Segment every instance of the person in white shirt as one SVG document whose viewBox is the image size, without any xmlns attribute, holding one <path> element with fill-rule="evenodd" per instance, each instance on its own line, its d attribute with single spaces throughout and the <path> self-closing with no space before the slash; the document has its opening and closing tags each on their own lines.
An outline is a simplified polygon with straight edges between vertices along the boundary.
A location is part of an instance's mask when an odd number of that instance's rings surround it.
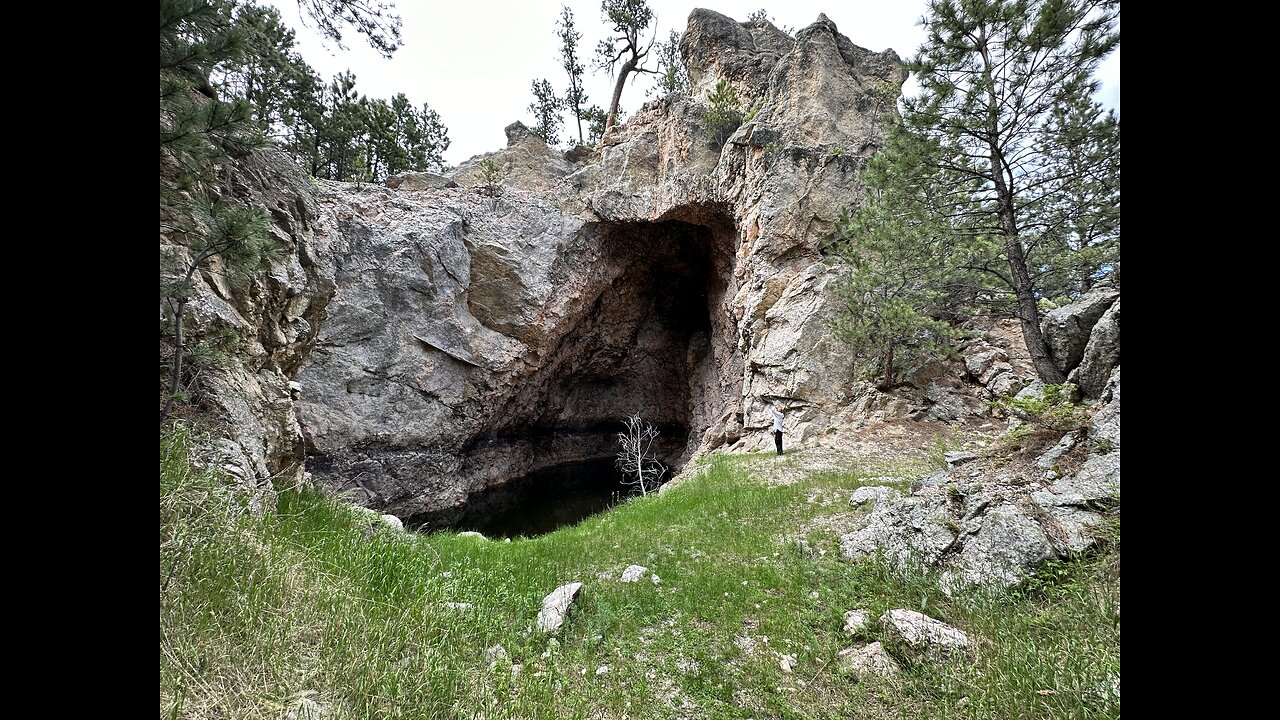
<svg viewBox="0 0 1280 720">
<path fill-rule="evenodd" d="M 782 440 L 783 427 L 782 424 L 784 417 L 783 413 L 779 411 L 776 404 L 770 406 L 770 411 L 773 418 L 773 432 L 777 453 L 779 456 L 783 455 Z"/>
</svg>

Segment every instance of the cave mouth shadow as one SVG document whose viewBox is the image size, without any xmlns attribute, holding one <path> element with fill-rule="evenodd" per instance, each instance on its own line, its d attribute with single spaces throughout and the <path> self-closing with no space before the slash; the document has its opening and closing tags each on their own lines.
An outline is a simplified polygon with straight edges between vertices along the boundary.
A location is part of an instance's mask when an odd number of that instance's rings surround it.
<svg viewBox="0 0 1280 720">
<path fill-rule="evenodd" d="M 610 456 L 552 466 L 471 494 L 462 506 L 414 517 L 412 523 L 423 531 L 476 531 L 490 538 L 536 537 L 564 527 L 572 526 L 593 515 L 608 510 L 631 496 L 635 488 L 624 483 L 624 477 L 614 466 L 614 457 Z"/>
<path fill-rule="evenodd" d="M 661 431 L 654 452 L 668 469 L 667 480 L 675 476 L 708 436 L 705 431 L 740 413 L 741 362 L 736 321 L 729 306 L 736 290 L 737 230 L 725 207 L 703 205 L 682 208 L 653 221 L 612 221 L 587 224 L 583 239 L 598 248 L 600 259 L 586 286 L 577 291 L 583 299 L 570 326 L 515 395 L 493 414 L 494 422 L 463 449 L 462 476 L 473 491 L 461 505 L 414 518 L 423 529 L 451 528 L 501 536 L 542 534 L 606 509 L 630 492 L 612 466 L 625 418 L 635 414 Z"/>
</svg>

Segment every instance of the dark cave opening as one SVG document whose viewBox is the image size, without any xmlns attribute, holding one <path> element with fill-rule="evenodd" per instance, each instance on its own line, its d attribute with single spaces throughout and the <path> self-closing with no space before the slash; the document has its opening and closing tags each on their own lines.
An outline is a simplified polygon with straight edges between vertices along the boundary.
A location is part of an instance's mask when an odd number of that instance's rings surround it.
<svg viewBox="0 0 1280 720">
<path fill-rule="evenodd" d="M 611 507 L 627 496 L 630 490 L 614 465 L 614 457 L 604 457 L 549 467 L 472 494 L 462 506 L 414 518 L 422 531 L 444 529 L 479 532 L 490 538 L 534 537 L 577 523 L 588 517 Z"/>
<path fill-rule="evenodd" d="M 624 420 L 634 414 L 660 430 L 655 452 L 672 478 L 698 447 L 708 426 L 734 411 L 741 375 L 734 325 L 726 307 L 734 288 L 732 268 L 737 235 L 724 212 L 690 207 L 681 218 L 648 223 L 596 223 L 583 229 L 603 252 L 571 327 L 504 406 L 495 410 L 493 422 L 463 449 L 462 474 L 470 488 L 478 488 L 456 506 L 406 519 L 425 529 L 474 529 L 489 536 L 538 535 L 605 509 L 629 492 L 612 466 Z"/>
</svg>

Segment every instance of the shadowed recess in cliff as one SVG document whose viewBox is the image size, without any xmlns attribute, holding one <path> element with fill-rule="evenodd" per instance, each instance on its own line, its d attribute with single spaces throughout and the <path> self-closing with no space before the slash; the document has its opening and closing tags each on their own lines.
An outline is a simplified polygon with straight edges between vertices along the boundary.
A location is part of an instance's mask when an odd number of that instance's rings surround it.
<svg viewBox="0 0 1280 720">
<path fill-rule="evenodd" d="M 422 531 L 454 530 L 479 532 L 488 537 L 506 538 L 523 536 L 532 537 L 575 524 L 592 515 L 610 508 L 627 496 L 630 488 L 625 485 L 612 456 L 550 467 L 469 495 L 464 505 L 408 518 L 407 524 Z"/>
<path fill-rule="evenodd" d="M 729 305 L 738 285 L 734 271 L 739 234 L 723 205 L 686 205 L 653 221 L 574 223 L 564 219 L 539 219 L 537 240 L 514 238 L 478 222 L 453 222 L 429 235 L 370 237 L 373 248 L 353 247 L 352 258 L 385 257 L 384 263 L 365 262 L 345 275 L 338 294 L 346 298 L 333 315 L 326 342 L 316 351 L 317 385 L 327 395 L 309 406 L 305 426 L 312 442 L 308 467 L 324 489 L 421 525 L 452 526 L 453 521 L 433 513 L 459 514 L 483 492 L 509 483 L 544 482 L 550 498 L 580 484 L 560 469 L 615 456 L 623 420 L 634 414 L 662 430 L 654 451 L 673 476 L 697 449 L 734 441 L 741 421 L 742 366 L 735 318 Z M 571 228 L 569 234 L 556 234 L 552 227 Z"/>
<path fill-rule="evenodd" d="M 698 224 L 678 218 L 651 223 L 601 223 L 583 228 L 599 242 L 604 262 L 593 297 L 538 368 L 495 416 L 493 424 L 463 449 L 463 474 L 492 487 L 514 476 L 615 454 L 622 420 L 634 413 L 663 430 L 658 443 L 659 458 L 676 472 L 702 440 L 704 431 L 725 416 L 725 399 L 738 397 L 723 386 L 740 378 L 740 365 L 735 362 L 735 336 L 731 318 L 723 307 L 731 273 L 733 229 L 727 219 L 713 213 L 689 214 Z"/>
</svg>

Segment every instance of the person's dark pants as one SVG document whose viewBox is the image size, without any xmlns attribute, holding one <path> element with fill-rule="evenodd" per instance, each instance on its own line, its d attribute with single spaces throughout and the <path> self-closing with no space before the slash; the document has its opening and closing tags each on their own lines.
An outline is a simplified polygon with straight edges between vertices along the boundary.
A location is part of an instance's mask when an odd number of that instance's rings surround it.
<svg viewBox="0 0 1280 720">
<path fill-rule="evenodd" d="M 774 435 L 775 443 L 778 455 L 783 455 L 782 440 L 782 431 L 775 430 Z"/>
</svg>

